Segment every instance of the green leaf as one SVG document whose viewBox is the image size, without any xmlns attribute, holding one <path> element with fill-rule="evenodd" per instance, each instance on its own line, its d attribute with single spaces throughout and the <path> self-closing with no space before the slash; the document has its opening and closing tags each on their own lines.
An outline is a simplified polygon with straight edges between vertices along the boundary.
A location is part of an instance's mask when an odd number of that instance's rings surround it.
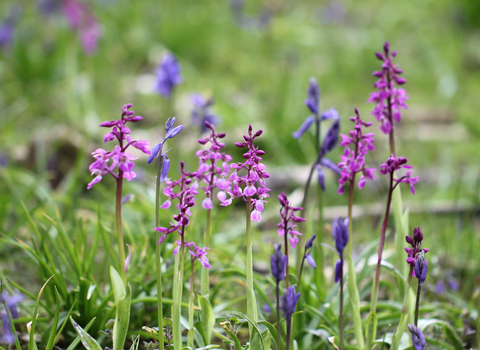
<svg viewBox="0 0 480 350">
<path fill-rule="evenodd" d="M 265 350 L 264 345 L 263 339 L 261 335 L 261 333 L 258 327 L 256 322 L 254 322 L 244 314 L 240 312 L 231 312 L 231 313 L 239 316 L 247 320 L 247 321 L 252 328 L 253 329 L 255 330 L 255 334 L 258 335 L 259 339 L 261 343 L 261 348 Z M 254 338 L 251 335 L 250 339 Z M 252 350 L 253 350 L 253 345 L 250 346 L 252 346 Z"/>
<path fill-rule="evenodd" d="M 123 350 L 128 331 L 130 318 L 131 298 L 131 288 L 129 283 L 125 292 L 125 287 L 122 279 L 114 267 L 110 266 L 110 272 L 112 287 L 114 291 L 114 295 L 116 307 L 115 321 L 113 329 L 113 350 Z"/>
<path fill-rule="evenodd" d="M 460 350 L 464 349 L 462 340 L 453 327 L 446 321 L 441 320 L 437 319 L 420 319 L 418 322 L 418 327 L 423 333 L 426 328 L 432 325 L 436 324 L 444 327 L 447 337 L 452 344 L 456 350 Z"/>
<path fill-rule="evenodd" d="M 55 344 L 55 338 L 58 322 L 60 310 L 60 297 L 57 289 L 55 285 L 54 290 L 55 288 L 56 306 L 56 310 L 52 327 L 48 340 L 47 347 L 46 345 L 46 350 L 51 350 Z"/>
<path fill-rule="evenodd" d="M 72 317 L 70 317 L 71 322 L 77 333 L 78 334 L 83 345 L 87 350 L 102 350 L 101 346 L 98 343 L 95 339 L 91 336 L 80 326 L 76 323 Z"/>
<path fill-rule="evenodd" d="M 271 335 L 271 337 L 275 343 L 277 348 L 277 349 L 281 349 L 285 348 L 285 343 L 283 339 L 281 339 L 281 345 L 276 344 L 277 336 L 277 331 L 274 325 L 273 325 L 267 321 L 266 321 L 260 320 L 262 321 L 258 321 L 258 323 L 267 327 Z"/>
<path fill-rule="evenodd" d="M 28 350 L 37 350 L 37 346 L 35 342 L 34 337 L 36 322 L 37 314 L 41 296 L 45 288 L 48 283 L 54 276 L 51 276 L 44 284 L 40 290 L 36 300 L 36 302 L 34 310 L 32 323 L 29 338 Z"/>
<path fill-rule="evenodd" d="M 203 331 L 205 338 L 205 343 L 210 343 L 215 323 L 215 316 L 211 305 L 208 299 L 199 294 L 198 297 L 199 304 L 201 308 L 202 322 Z"/>
<path fill-rule="evenodd" d="M 70 345 L 67 349 L 68 350 L 76 350 L 76 348 L 81 339 L 79 334 Z M 94 322 L 96 318 L 94 318 L 85 326 L 84 331 L 86 332 L 90 329 Z"/>
</svg>

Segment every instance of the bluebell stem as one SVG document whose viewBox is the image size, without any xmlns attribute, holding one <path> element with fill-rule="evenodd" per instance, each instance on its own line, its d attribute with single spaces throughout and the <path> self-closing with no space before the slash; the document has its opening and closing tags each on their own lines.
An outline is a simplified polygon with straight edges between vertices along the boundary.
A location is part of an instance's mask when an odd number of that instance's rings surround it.
<svg viewBox="0 0 480 350">
<path fill-rule="evenodd" d="M 411 339 L 413 343 L 415 350 L 424 350 L 426 346 L 426 341 L 424 336 L 420 329 L 416 326 L 411 324 L 408 324 L 408 328 L 411 334 Z"/>
<path fill-rule="evenodd" d="M 316 238 L 316 235 L 313 235 L 307 242 L 305 245 L 303 258 L 301 264 L 298 281 L 299 291 L 300 291 L 302 286 L 301 282 L 302 280 L 303 270 L 305 259 L 309 265 L 315 269 L 317 267 L 316 263 L 314 259 L 311 255 L 313 248 L 313 243 Z"/>
<path fill-rule="evenodd" d="M 276 298 L 277 326 L 277 337 L 276 341 L 277 343 L 277 347 L 280 347 L 281 339 L 281 330 L 282 330 L 280 322 L 280 305 L 279 286 L 280 282 L 285 278 L 285 274 L 286 266 L 288 261 L 287 256 L 283 256 L 281 243 L 274 246 L 274 254 L 271 255 L 271 268 L 272 274 L 276 281 Z"/>
<path fill-rule="evenodd" d="M 181 75 L 181 66 L 174 55 L 168 52 L 163 58 L 160 64 L 157 69 L 157 80 L 155 86 L 156 92 L 166 98 L 170 99 L 172 96 L 173 90 L 175 86 L 182 83 L 183 79 Z"/>
<path fill-rule="evenodd" d="M 421 287 L 425 281 L 427 276 L 428 267 L 427 260 L 425 260 L 425 253 L 426 252 L 422 251 L 418 254 L 418 256 L 415 262 L 415 276 L 418 280 L 417 296 L 416 300 L 415 315 L 415 326 L 419 325 L 418 324 L 418 319 L 419 307 L 420 299 Z"/>
<path fill-rule="evenodd" d="M 286 321 L 286 329 L 287 333 L 286 340 L 286 350 L 289 350 L 291 345 L 291 326 L 292 316 L 295 311 L 296 306 L 301 293 L 296 293 L 295 285 L 289 287 L 282 297 L 281 302 L 281 308 L 284 314 Z"/>
<path fill-rule="evenodd" d="M 335 267 L 335 283 L 340 282 L 339 324 L 340 338 L 340 349 L 343 349 L 344 328 L 343 321 L 344 323 L 343 310 L 343 291 L 344 287 L 343 278 L 343 252 L 348 243 L 349 237 L 349 219 L 335 218 L 333 221 L 332 231 L 333 237 L 335 241 L 335 246 L 338 254 L 340 258 L 338 260 Z"/>
<path fill-rule="evenodd" d="M 205 99 L 202 95 L 198 93 L 191 94 L 191 100 L 194 107 L 191 114 L 193 124 L 200 126 L 202 134 L 208 130 L 206 122 L 210 124 L 215 125 L 220 122 L 220 118 L 216 115 L 211 112 L 211 107 L 214 103 L 214 99 L 212 98 Z"/>
</svg>

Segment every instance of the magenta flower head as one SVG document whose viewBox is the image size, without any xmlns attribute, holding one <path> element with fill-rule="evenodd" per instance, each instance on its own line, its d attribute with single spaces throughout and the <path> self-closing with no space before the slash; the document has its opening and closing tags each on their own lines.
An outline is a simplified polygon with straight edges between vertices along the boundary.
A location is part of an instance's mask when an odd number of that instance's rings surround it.
<svg viewBox="0 0 480 350">
<path fill-rule="evenodd" d="M 290 321 L 292 316 L 295 311 L 298 300 L 300 296 L 300 293 L 296 293 L 295 284 L 294 286 L 290 286 L 281 298 L 281 308 L 284 314 L 284 316 L 288 323 Z"/>
<path fill-rule="evenodd" d="M 242 155 L 247 160 L 243 163 L 239 162 L 230 164 L 230 167 L 233 171 L 229 178 L 233 188 L 226 191 L 231 197 L 220 204 L 223 206 L 227 206 L 231 204 L 233 199 L 242 197 L 246 201 L 251 201 L 251 220 L 260 222 L 262 217 L 261 215 L 264 210 L 264 203 L 268 203 L 265 199 L 269 197 L 268 193 L 270 189 L 266 187 L 265 179 L 271 177 L 265 170 L 265 166 L 262 162 L 262 156 L 265 152 L 254 145 L 254 140 L 262 134 L 262 129 L 253 134 L 253 128 L 249 124 L 248 135 L 244 135 L 244 142 L 238 142 L 234 144 L 240 148 L 247 148 L 247 152 Z M 239 171 L 244 174 L 241 177 Z"/>
<path fill-rule="evenodd" d="M 411 248 L 405 248 L 408 255 L 407 262 L 412 268 L 415 268 L 415 263 L 419 254 L 422 252 L 426 253 L 430 250 L 425 248 L 420 248 L 423 243 L 423 235 L 419 227 L 414 229 L 414 233 L 413 238 L 409 236 L 406 236 L 406 242 L 411 245 Z M 415 276 L 415 269 L 413 272 Z"/>
<path fill-rule="evenodd" d="M 408 328 L 411 334 L 411 339 L 414 346 L 415 350 L 424 350 L 426 346 L 426 341 L 424 336 L 420 329 L 418 328 L 413 324 L 408 324 Z"/>
<path fill-rule="evenodd" d="M 93 55 L 97 48 L 97 42 L 101 35 L 101 27 L 95 16 L 89 7 L 80 1 L 76 0 L 63 0 L 62 3 L 65 16 L 71 28 L 78 33 L 81 42 L 85 52 L 89 55 Z"/>
<path fill-rule="evenodd" d="M 379 78 L 373 86 L 379 90 L 372 92 L 367 102 L 372 103 L 376 103 L 372 113 L 381 124 L 381 130 L 386 134 L 390 133 L 394 126 L 394 122 L 399 123 L 401 119 L 401 109 L 409 109 L 405 102 L 409 97 L 404 89 L 397 87 L 406 83 L 405 78 L 398 76 L 404 72 L 397 66 L 393 64 L 393 59 L 396 55 L 397 51 L 390 52 L 389 44 L 387 41 L 384 46 L 384 53 L 377 52 L 376 56 L 382 63 L 382 70 L 373 72 L 373 75 Z"/>
<path fill-rule="evenodd" d="M 210 124 L 215 125 L 220 122 L 220 118 L 216 115 L 211 112 L 211 107 L 214 103 L 214 99 L 212 98 L 205 99 L 202 95 L 198 93 L 191 94 L 191 100 L 193 104 L 192 117 L 192 121 L 194 125 L 200 125 L 202 134 L 203 133 L 209 130 L 205 123 L 207 122 Z"/>
<path fill-rule="evenodd" d="M 184 243 L 185 247 L 187 247 L 192 259 L 194 262 L 197 258 L 198 259 L 201 265 L 206 268 L 211 268 L 207 255 L 208 254 L 207 250 L 211 249 L 207 247 L 201 248 L 197 247 L 195 243 L 191 241 L 188 243 Z M 183 242 L 176 240 L 177 245 L 173 252 L 175 256 L 179 251 L 181 247 L 182 243 Z"/>
<path fill-rule="evenodd" d="M 292 135 L 295 139 L 299 139 L 310 127 L 315 121 L 320 122 L 324 120 L 332 119 L 335 120 L 339 118 L 338 112 L 333 108 L 320 114 L 319 110 L 320 98 L 320 91 L 318 83 L 314 77 L 311 77 L 307 91 L 307 98 L 304 102 L 305 104 L 314 115 L 307 117 L 301 126 Z"/>
<path fill-rule="evenodd" d="M 166 186 L 164 189 L 164 193 L 168 198 L 161 207 L 163 209 L 168 209 L 171 205 L 171 201 L 174 199 L 178 199 L 179 203 L 177 207 L 179 211 L 173 218 L 175 222 L 170 222 L 170 226 L 166 227 L 155 227 L 155 230 L 163 234 L 158 243 L 159 244 L 164 240 L 167 235 L 175 231 L 182 235 L 184 234 L 184 229 L 190 222 L 189 218 L 192 214 L 190 208 L 195 206 L 195 197 L 198 193 L 197 189 L 199 184 L 194 183 L 191 177 L 195 174 L 185 172 L 184 167 L 184 163 L 182 160 L 181 165 L 181 176 L 179 180 L 175 181 L 166 181 Z"/>
<path fill-rule="evenodd" d="M 368 127 L 373 124 L 369 122 L 363 122 L 360 118 L 359 111 L 355 108 L 356 116 L 349 119 L 355 123 L 354 129 L 350 131 L 348 135 L 341 134 L 342 140 L 340 146 L 345 147 L 345 151 L 341 158 L 341 162 L 337 164 L 341 171 L 341 176 L 338 182 L 339 184 L 338 193 L 343 195 L 345 183 L 349 182 L 353 182 L 357 173 L 361 173 L 362 174 L 358 185 L 359 189 L 363 188 L 367 179 L 372 180 L 374 179 L 373 174 L 376 169 L 374 168 L 366 168 L 365 157 L 368 152 L 375 149 L 373 142 L 374 142 L 373 133 L 364 134 L 362 130 L 363 127 Z M 349 148 L 351 144 L 353 150 Z"/>
<path fill-rule="evenodd" d="M 174 55 L 168 52 L 163 58 L 161 63 L 157 69 L 157 80 L 155 85 L 155 89 L 157 93 L 158 93 L 166 98 L 171 98 L 173 91 L 174 87 L 182 83 L 183 79 L 181 75 L 181 66 Z"/>
<path fill-rule="evenodd" d="M 107 151 L 101 148 L 97 149 L 92 154 L 96 160 L 89 167 L 92 176 L 95 175 L 95 178 L 88 184 L 87 189 L 92 188 L 94 184 L 100 182 L 105 175 L 109 174 L 118 179 L 124 177 L 129 181 L 136 177 L 136 173 L 132 171 L 135 165 L 133 160 L 137 159 L 131 154 L 125 151 L 131 146 L 138 149 L 144 153 L 150 155 L 148 142 L 144 140 L 133 140 L 130 136 L 131 130 L 126 126 L 128 122 L 137 122 L 143 119 L 141 116 L 134 116 L 134 111 L 129 110 L 132 106 L 132 104 L 123 105 L 121 118 L 118 120 L 107 121 L 100 124 L 101 127 L 111 127 L 112 131 L 104 135 L 104 143 L 117 139 L 118 144 L 114 147 L 113 151 Z M 118 172 L 115 171 L 118 166 Z"/>
<path fill-rule="evenodd" d="M 425 253 L 421 252 L 417 258 L 416 262 L 415 263 L 415 276 L 417 277 L 419 285 L 423 285 L 425 281 L 427 276 L 428 268 L 427 260 L 424 259 Z"/>
<path fill-rule="evenodd" d="M 303 209 L 300 207 L 293 207 L 289 201 L 285 193 L 283 191 L 282 194 L 278 196 L 281 206 L 280 210 L 281 222 L 277 224 L 278 230 L 278 234 L 281 236 L 290 235 L 288 240 L 294 249 L 299 240 L 298 237 L 302 235 L 299 231 L 295 230 L 296 225 L 295 224 L 300 222 L 304 222 L 306 220 L 293 214 Z"/>
<path fill-rule="evenodd" d="M 206 184 L 200 189 L 203 189 L 206 197 L 202 203 L 202 207 L 207 210 L 212 209 L 214 205 L 212 201 L 214 190 L 218 189 L 217 197 L 222 203 L 226 201 L 227 197 L 226 191 L 231 190 L 231 183 L 228 179 L 230 172 L 230 168 L 228 164 L 232 159 L 231 156 L 221 151 L 225 145 L 219 141 L 225 137 L 226 133 L 216 133 L 214 125 L 206 121 L 204 124 L 210 132 L 210 136 L 197 140 L 202 145 L 210 144 L 209 148 L 205 150 L 200 150 L 195 153 L 199 160 L 199 167 L 194 176 L 196 181 Z"/>
<path fill-rule="evenodd" d="M 271 255 L 271 268 L 272 274 L 275 279 L 278 283 L 284 279 L 285 278 L 285 274 L 286 266 L 288 259 L 288 257 L 283 254 L 282 250 L 282 246 L 281 244 L 278 244 L 274 245 L 274 254 Z"/>
<path fill-rule="evenodd" d="M 394 188 L 400 183 L 405 183 L 410 185 L 411 191 L 414 195 L 415 193 L 414 185 L 418 182 L 419 177 L 411 177 L 411 173 L 413 172 L 413 166 L 407 165 L 408 161 L 406 157 L 396 157 L 392 154 L 387 160 L 387 161 L 380 166 L 380 170 L 381 174 L 390 174 L 396 184 L 395 184 Z M 395 172 L 403 168 L 404 169 L 409 169 L 404 176 L 397 179 L 393 178 Z"/>
</svg>

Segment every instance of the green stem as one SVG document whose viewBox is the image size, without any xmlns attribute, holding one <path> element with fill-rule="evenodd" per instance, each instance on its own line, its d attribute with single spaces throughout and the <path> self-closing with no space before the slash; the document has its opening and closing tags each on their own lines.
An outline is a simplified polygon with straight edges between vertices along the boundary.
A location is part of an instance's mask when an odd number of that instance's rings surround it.
<svg viewBox="0 0 480 350">
<path fill-rule="evenodd" d="M 126 287 L 126 274 L 124 266 L 125 262 L 125 253 L 123 236 L 122 229 L 121 213 L 122 201 L 122 195 L 123 175 L 123 171 L 119 170 L 118 178 L 116 179 L 117 183 L 116 194 L 116 223 L 117 239 L 119 254 L 119 265 L 120 275 Z"/>
<path fill-rule="evenodd" d="M 398 350 L 399 348 L 401 338 L 404 332 L 406 323 L 405 319 L 407 315 L 410 291 L 411 280 L 412 280 L 413 267 L 410 266 L 410 270 L 406 279 L 404 299 L 401 314 L 399 325 L 393 337 L 392 342 L 392 350 Z"/>
<path fill-rule="evenodd" d="M 415 326 L 418 326 L 418 322 L 419 306 L 420 301 L 421 285 L 422 284 L 418 283 L 417 294 L 416 300 L 415 313 L 415 321 L 414 319 Z"/>
<path fill-rule="evenodd" d="M 253 275 L 253 258 L 251 234 L 251 197 L 247 197 L 246 210 L 246 234 L 247 256 L 246 273 L 247 281 L 246 285 L 247 289 L 247 314 L 250 320 L 255 323 L 257 322 L 256 311 L 256 303 L 254 290 Z M 254 343 L 253 342 L 253 327 L 249 322 L 249 328 L 250 344 Z"/>
<path fill-rule="evenodd" d="M 344 350 L 344 313 L 343 311 L 344 307 L 343 303 L 344 295 L 343 297 L 344 288 L 343 284 L 344 280 L 343 273 L 343 256 L 341 256 L 341 267 L 340 288 L 340 296 L 339 317 L 339 322 L 340 350 Z"/>
<path fill-rule="evenodd" d="M 354 324 L 354 331 L 359 350 L 364 347 L 364 341 L 361 317 L 360 312 L 360 300 L 356 280 L 355 267 L 352 254 L 353 254 L 353 239 L 352 211 L 353 203 L 353 197 L 355 182 L 355 174 L 351 182 L 350 181 L 348 212 L 349 222 L 348 226 L 350 235 L 349 241 L 347 245 L 347 262 L 348 266 L 347 283 L 347 288 L 349 293 L 349 297 L 352 308 L 352 317 Z"/>
<path fill-rule="evenodd" d="M 175 292 L 176 296 L 174 302 L 173 322 L 174 330 L 173 328 L 174 346 L 174 350 L 181 350 L 182 348 L 181 324 L 180 320 L 181 314 L 181 305 L 183 290 L 184 265 L 185 251 L 184 230 L 185 226 L 182 226 L 181 241 L 181 247 L 180 260 L 178 268 L 179 270 L 175 271 L 177 278 Z"/>
<path fill-rule="evenodd" d="M 205 269 L 201 269 L 201 294 L 207 298 L 208 298 L 209 294 L 209 269 L 203 268 Z M 211 227 L 211 209 L 207 210 L 207 218 L 206 227 L 204 233 L 204 239 L 205 247 L 210 247 Z"/>
<path fill-rule="evenodd" d="M 281 325 L 280 304 L 279 285 L 279 281 L 277 281 L 276 286 L 276 299 L 277 305 L 276 303 L 277 321 L 276 325 L 277 331 L 277 350 L 281 350 L 281 334 L 282 330 Z"/>
<path fill-rule="evenodd" d="M 194 297 L 195 299 L 193 283 L 194 265 L 194 259 L 192 256 L 191 263 L 190 284 L 190 291 L 189 310 L 188 308 L 189 316 L 189 327 L 188 342 L 188 346 L 189 346 L 193 347 L 194 331 Z"/>
<path fill-rule="evenodd" d="M 157 301 L 158 311 L 157 315 L 158 319 L 159 335 L 159 342 L 160 346 L 159 350 L 164 350 L 163 316 L 162 286 L 161 258 L 162 246 L 158 243 L 161 237 L 160 232 L 156 231 L 156 262 L 157 284 Z M 156 213 L 155 223 L 156 227 L 160 227 L 160 204 L 161 184 L 160 180 L 161 176 L 161 172 L 163 165 L 163 157 L 161 156 L 162 152 L 163 144 L 159 153 L 157 170 L 156 185 L 156 207 L 155 215 Z"/>
</svg>

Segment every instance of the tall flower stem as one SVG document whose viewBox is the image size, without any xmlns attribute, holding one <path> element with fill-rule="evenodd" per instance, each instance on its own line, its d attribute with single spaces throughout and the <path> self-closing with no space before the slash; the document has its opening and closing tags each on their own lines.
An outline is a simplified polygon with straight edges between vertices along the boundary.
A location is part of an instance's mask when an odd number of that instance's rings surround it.
<svg viewBox="0 0 480 350">
<path fill-rule="evenodd" d="M 251 234 L 251 197 L 247 197 L 246 208 L 246 234 L 247 256 L 246 277 L 247 275 L 247 314 L 250 320 L 255 323 L 257 321 L 256 312 L 256 303 L 254 290 L 253 275 L 253 258 Z M 252 344 L 253 336 L 253 327 L 249 322 L 250 340 L 250 344 Z"/>
<path fill-rule="evenodd" d="M 281 325 L 280 304 L 279 281 L 277 281 L 276 284 L 276 299 L 277 303 L 276 305 L 277 321 L 276 325 L 277 331 L 277 349 L 280 350 L 282 349 L 281 344 L 281 334 L 282 330 Z"/>
<path fill-rule="evenodd" d="M 289 247 L 288 249 L 289 244 L 288 240 L 288 236 L 285 232 L 284 236 L 285 254 L 286 258 L 287 256 L 286 270 L 285 274 L 286 274 L 286 286 L 287 290 L 290 285 L 289 276 Z M 283 223 L 285 228 L 287 228 L 288 222 L 287 224 L 288 211 L 288 207 L 285 212 L 284 219 L 283 218 L 284 223 Z M 299 254 L 297 260 L 301 260 Z M 298 244 L 299 246 L 300 248 L 300 244 Z"/>
<path fill-rule="evenodd" d="M 286 323 L 286 350 L 289 350 L 291 345 L 291 326 L 292 322 L 291 318 L 287 318 Z"/>
<path fill-rule="evenodd" d="M 367 332 L 367 342 L 366 349 L 370 349 L 375 338 L 376 334 L 376 309 L 378 297 L 379 284 L 381 268 L 382 255 L 385 242 L 385 238 L 389 215 L 391 203 L 393 190 L 394 190 L 393 181 L 393 171 L 390 175 L 390 183 L 386 209 L 385 216 L 383 221 L 379 245 L 378 251 L 378 255 L 377 264 L 374 282 L 371 296 L 370 311 L 367 324 L 368 325 Z"/>
<path fill-rule="evenodd" d="M 353 247 L 352 249 L 353 242 L 350 238 L 347 247 L 347 260 L 348 266 L 347 287 L 352 308 L 352 317 L 354 324 L 354 331 L 358 346 L 361 350 L 364 346 L 364 341 L 361 317 L 360 312 L 360 299 L 356 281 L 355 267 L 353 259 Z M 350 183 L 349 193 L 348 214 L 349 222 L 348 227 L 351 237 L 353 237 L 352 232 L 353 232 L 352 223 L 352 216 L 353 198 L 355 182 L 355 173 L 351 182 Z"/>
<path fill-rule="evenodd" d="M 117 239 L 119 254 L 119 265 L 120 275 L 126 287 L 126 274 L 124 266 L 125 262 L 125 253 L 123 236 L 122 229 L 122 219 L 121 215 L 122 199 L 123 175 L 123 171 L 119 169 L 119 174 L 116 180 L 117 184 L 116 193 L 116 223 Z"/>
<path fill-rule="evenodd" d="M 176 283 L 173 316 L 173 324 L 174 350 L 181 350 L 182 348 L 181 324 L 180 320 L 181 314 L 181 306 L 183 290 L 184 265 L 185 255 L 185 248 L 184 231 L 185 227 L 182 225 L 181 243 L 181 247 L 180 260 L 178 268 L 175 272 L 177 276 Z"/>
<path fill-rule="evenodd" d="M 344 350 L 344 315 L 343 311 L 344 307 L 343 302 L 344 297 L 343 296 L 344 288 L 343 284 L 344 280 L 343 273 L 344 275 L 343 268 L 343 253 L 340 258 L 341 260 L 341 267 L 340 288 L 340 303 L 339 322 L 340 350 Z"/>
<path fill-rule="evenodd" d="M 193 283 L 194 267 L 194 259 L 192 256 L 191 263 L 190 284 L 190 288 L 189 309 L 189 324 L 188 341 L 187 345 L 189 346 L 193 346 L 194 334 L 194 297 L 195 299 Z"/>
<path fill-rule="evenodd" d="M 209 295 L 209 269 L 202 269 L 201 272 L 201 294 L 206 297 Z M 211 209 L 207 209 L 207 218 L 206 225 L 204 233 L 204 243 L 206 247 L 210 247 L 211 225 Z"/>
<path fill-rule="evenodd" d="M 399 347 L 401 338 L 406 327 L 406 318 L 408 310 L 408 306 L 410 293 L 410 289 L 413 271 L 413 267 L 410 267 L 410 269 L 406 279 L 404 299 L 401 314 L 399 325 L 392 339 L 392 350 L 397 350 Z"/>
<path fill-rule="evenodd" d="M 420 301 L 421 285 L 422 284 L 418 283 L 417 294 L 416 298 L 415 313 L 415 317 L 414 322 L 415 326 L 418 326 L 418 322 L 419 306 Z"/>
<path fill-rule="evenodd" d="M 157 300 L 158 312 L 157 312 L 159 332 L 159 350 L 163 350 L 164 348 L 163 318 L 162 283 L 161 258 L 162 246 L 158 242 L 160 241 L 161 235 L 159 231 L 156 231 L 156 262 L 157 284 Z M 160 180 L 161 178 L 161 173 L 163 165 L 163 157 L 159 156 L 158 159 L 157 173 L 156 180 L 156 200 L 155 223 L 156 227 L 160 227 L 160 206 L 161 184 Z M 163 143 L 159 153 L 162 154 Z"/>
</svg>

